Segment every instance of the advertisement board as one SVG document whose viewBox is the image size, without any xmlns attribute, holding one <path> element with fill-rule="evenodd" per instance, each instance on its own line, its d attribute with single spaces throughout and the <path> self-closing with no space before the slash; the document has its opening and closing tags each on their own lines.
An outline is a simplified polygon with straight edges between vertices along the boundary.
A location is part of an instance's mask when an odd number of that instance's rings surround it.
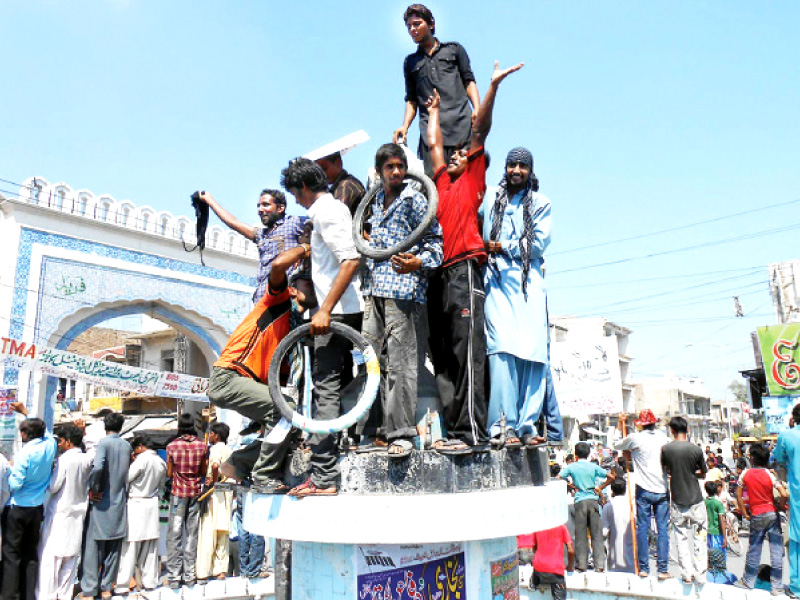
<svg viewBox="0 0 800 600">
<path fill-rule="evenodd" d="M 767 382 L 770 396 L 775 397 L 800 395 L 800 352 L 798 348 L 800 335 L 800 323 L 791 323 L 773 326 L 758 327 L 758 338 Z"/>
<path fill-rule="evenodd" d="M 416 545 L 373 545 L 359 546 L 357 564 L 357 587 L 359 600 L 467 600 L 466 587 L 465 554 L 463 546 L 459 543 Z"/>
</svg>

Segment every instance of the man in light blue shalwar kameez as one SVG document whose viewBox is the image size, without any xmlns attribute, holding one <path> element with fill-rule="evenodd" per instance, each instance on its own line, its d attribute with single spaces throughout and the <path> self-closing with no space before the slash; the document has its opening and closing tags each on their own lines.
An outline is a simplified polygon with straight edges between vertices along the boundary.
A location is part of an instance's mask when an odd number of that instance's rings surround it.
<svg viewBox="0 0 800 600">
<path fill-rule="evenodd" d="M 550 200 L 538 192 L 538 181 L 533 172 L 533 157 L 526 148 L 514 148 L 506 159 L 506 174 L 496 194 L 488 194 L 480 210 L 483 221 L 483 235 L 489 255 L 484 278 L 486 292 L 485 315 L 491 385 L 489 409 L 490 434 L 497 440 L 501 435 L 501 414 L 506 418 L 506 445 L 518 445 L 517 438 L 528 445 L 537 439 L 536 423 L 541 414 L 546 395 L 548 364 L 548 324 L 545 287 L 542 272 L 543 254 L 550 241 Z M 553 396 L 554 411 L 558 407 Z"/>
<path fill-rule="evenodd" d="M 779 436 L 773 455 L 775 461 L 786 465 L 790 499 L 789 522 L 789 548 L 788 555 L 790 572 L 789 579 L 789 586 L 783 589 L 786 595 L 795 598 L 800 594 L 800 404 L 796 404 L 792 411 L 792 418 L 795 424 L 793 428 L 782 431 Z"/>
</svg>

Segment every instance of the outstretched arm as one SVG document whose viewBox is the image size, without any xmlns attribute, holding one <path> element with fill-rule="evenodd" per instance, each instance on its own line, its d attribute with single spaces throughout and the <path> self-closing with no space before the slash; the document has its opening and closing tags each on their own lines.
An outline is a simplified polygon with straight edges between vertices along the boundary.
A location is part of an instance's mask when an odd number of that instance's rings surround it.
<svg viewBox="0 0 800 600">
<path fill-rule="evenodd" d="M 519 70 L 523 67 L 524 63 L 520 63 L 507 69 L 499 70 L 499 63 L 495 61 L 494 71 L 492 75 L 492 79 L 482 103 L 479 106 L 478 113 L 473 126 L 473 132 L 470 151 L 474 151 L 483 146 L 491 128 L 493 108 L 498 87 L 501 82 L 510 74 Z"/>
<path fill-rule="evenodd" d="M 440 97 L 438 91 L 434 89 L 433 95 L 427 99 L 426 105 L 428 112 L 428 143 L 433 171 L 435 173 L 446 164 L 444 155 L 443 140 L 440 126 L 439 117 Z"/>
<path fill-rule="evenodd" d="M 243 223 L 237 219 L 220 205 L 216 199 L 209 193 L 204 192 L 200 194 L 200 199 L 206 203 L 228 227 L 239 233 L 254 242 L 256 232 L 254 227 Z"/>
</svg>

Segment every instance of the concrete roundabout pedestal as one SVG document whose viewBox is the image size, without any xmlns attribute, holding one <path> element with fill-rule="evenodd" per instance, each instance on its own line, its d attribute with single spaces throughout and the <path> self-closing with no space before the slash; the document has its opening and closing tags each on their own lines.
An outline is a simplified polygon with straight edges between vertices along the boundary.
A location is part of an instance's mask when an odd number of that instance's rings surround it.
<svg viewBox="0 0 800 600">
<path fill-rule="evenodd" d="M 291 595 L 292 599 L 397 599 L 438 597 L 444 599 L 493 598 L 501 590 L 520 586 L 516 557 L 516 535 L 555 527 L 567 521 L 566 489 L 563 481 L 549 481 L 545 449 L 499 451 L 462 457 L 446 457 L 433 452 L 415 452 L 406 459 L 390 462 L 387 456 L 349 454 L 341 461 L 342 483 L 339 496 L 300 499 L 248 493 L 245 502 L 245 529 L 266 537 L 292 540 Z"/>
</svg>

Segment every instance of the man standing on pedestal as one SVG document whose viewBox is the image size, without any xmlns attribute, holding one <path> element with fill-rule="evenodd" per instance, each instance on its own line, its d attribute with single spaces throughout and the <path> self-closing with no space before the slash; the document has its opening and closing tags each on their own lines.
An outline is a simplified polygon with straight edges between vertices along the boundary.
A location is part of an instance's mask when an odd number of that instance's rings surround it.
<svg viewBox="0 0 800 600">
<path fill-rule="evenodd" d="M 477 118 L 480 102 L 479 93 L 466 50 L 456 42 L 440 42 L 435 36 L 435 20 L 430 9 L 421 4 L 412 4 L 406 10 L 403 17 L 410 36 L 418 46 L 417 52 L 406 56 L 403 68 L 405 83 L 405 108 L 402 126 L 394 132 L 393 141 L 398 143 L 407 138 L 408 130 L 418 111 L 420 132 L 418 155 L 424 161 L 426 174 L 431 176 L 436 172 L 431 159 L 429 142 L 427 136 L 429 114 L 426 102 L 436 89 L 440 97 L 440 121 L 445 157 L 450 157 L 456 149 L 468 143 L 472 132 L 473 121 Z"/>
<path fill-rule="evenodd" d="M 404 457 L 412 451 L 412 440 L 417 434 L 416 423 L 418 360 L 420 348 L 420 322 L 427 298 L 428 279 L 431 272 L 441 264 L 442 254 L 441 228 L 435 220 L 420 242 L 408 250 L 383 261 L 367 259 L 362 288 L 365 300 L 365 308 L 362 332 L 382 361 L 380 394 L 383 411 L 383 434 L 389 443 L 389 457 Z M 420 225 L 427 211 L 427 199 L 410 184 L 404 184 L 408 166 L 404 150 L 398 144 L 383 144 L 376 154 L 375 167 L 384 184 L 371 206 L 369 245 L 374 248 L 389 248 L 403 241 Z"/>
<path fill-rule="evenodd" d="M 131 456 L 131 445 L 119 436 L 126 418 L 120 413 L 112 413 L 103 417 L 107 436 L 98 443 L 95 459 L 89 479 L 89 497 L 93 504 L 89 519 L 83 558 L 81 589 L 84 598 L 93 598 L 100 594 L 104 598 L 111 598 L 118 571 L 121 547 L 127 532 L 127 479 Z"/>
<path fill-rule="evenodd" d="M 529 149 L 518 147 L 508 153 L 505 166 L 505 175 L 495 196 L 486 198 L 478 214 L 483 220 L 483 236 L 488 254 L 484 280 L 486 295 L 485 309 L 488 357 L 490 374 L 489 432 L 497 446 L 503 438 L 507 446 L 530 445 L 541 441 L 535 428 L 544 404 L 549 365 L 548 350 L 548 320 L 545 288 L 542 269 L 544 251 L 550 243 L 550 200 L 539 192 L 539 182 L 533 171 L 533 157 Z M 501 431 L 501 415 L 505 415 L 507 432 Z"/>
<path fill-rule="evenodd" d="M 522 68 L 521 64 L 501 71 L 496 62 L 492 79 L 474 124 L 472 138 L 468 145 L 454 151 L 450 157 L 445 156 L 440 124 L 440 98 L 435 89 L 428 103 L 428 138 L 439 198 L 437 217 L 443 232 L 443 266 L 431 277 L 428 294 L 429 340 L 434 368 L 443 402 L 448 439 L 438 441 L 434 446 L 438 451 L 450 454 L 469 453 L 475 446 L 483 450 L 488 441 L 485 381 L 486 342 L 484 316 L 484 296 L 481 266 L 486 260 L 484 245 L 478 226 L 478 213 L 486 188 L 485 178 L 487 163 L 483 145 L 490 131 L 495 97 L 500 83 L 510 74 Z"/>
<path fill-rule="evenodd" d="M 311 246 L 312 281 L 319 306 L 311 321 L 311 333 L 314 338 L 314 361 L 313 370 L 315 418 L 325 420 L 336 419 L 340 415 L 341 384 L 352 346 L 347 340 L 329 332 L 330 321 L 335 320 L 357 330 L 361 328 L 362 301 L 357 285 L 353 280 L 360 262 L 352 237 L 352 218 L 349 210 L 329 193 L 324 170 L 309 159 L 296 158 L 282 172 L 281 183 L 308 212 L 313 225 Z M 320 495 L 334 495 L 338 493 L 338 450 L 335 435 L 314 434 L 310 440 L 312 451 L 310 479 L 290 491 L 290 495 L 300 497 Z"/>
</svg>

